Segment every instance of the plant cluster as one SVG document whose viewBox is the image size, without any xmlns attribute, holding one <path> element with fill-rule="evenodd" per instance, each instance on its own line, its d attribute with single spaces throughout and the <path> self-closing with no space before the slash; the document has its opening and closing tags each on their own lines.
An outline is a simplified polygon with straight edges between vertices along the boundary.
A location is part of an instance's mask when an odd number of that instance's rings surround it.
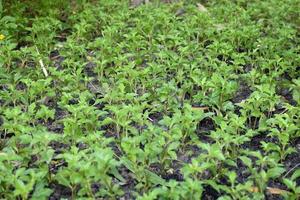
<svg viewBox="0 0 300 200">
<path fill-rule="evenodd" d="M 127 1 L 107 0 L 90 1 L 86 0 L 70 1 L 0 1 L 0 199 L 137 199 L 141 200 L 164 199 L 265 199 L 271 197 L 296 200 L 300 198 L 300 77 L 299 0 L 252 0 L 214 0 L 198 5 L 196 1 L 176 1 L 169 3 L 152 1 L 133 8 Z"/>
</svg>

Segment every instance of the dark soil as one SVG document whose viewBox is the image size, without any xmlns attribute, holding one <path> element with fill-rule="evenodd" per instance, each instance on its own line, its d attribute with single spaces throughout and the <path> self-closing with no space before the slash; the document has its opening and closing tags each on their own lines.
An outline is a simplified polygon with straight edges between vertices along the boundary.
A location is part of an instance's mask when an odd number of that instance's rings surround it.
<svg viewBox="0 0 300 200">
<path fill-rule="evenodd" d="M 215 130 L 215 125 L 212 119 L 208 117 L 206 118 L 205 118 L 199 122 L 197 129 L 197 133 L 199 134 L 204 133 L 209 133 L 211 131 Z"/>
<path fill-rule="evenodd" d="M 96 76 L 96 72 L 95 74 L 94 70 L 96 68 L 97 64 L 92 62 L 88 62 L 85 66 L 85 72 L 88 77 L 94 77 Z"/>
<path fill-rule="evenodd" d="M 61 56 L 58 50 L 53 50 L 55 51 L 50 52 L 49 59 L 50 57 L 50 60 L 54 66 L 57 70 L 63 70 L 62 62 L 63 63 L 65 59 L 63 56 Z"/>
<path fill-rule="evenodd" d="M 202 200 L 217 200 L 221 195 L 220 193 L 210 186 L 208 185 L 204 187 L 203 198 Z"/>
<path fill-rule="evenodd" d="M 244 82 L 240 83 L 240 86 L 238 90 L 232 100 L 233 103 L 239 103 L 246 99 L 251 95 L 252 91 L 248 85 Z"/>
<path fill-rule="evenodd" d="M 132 173 L 124 166 L 121 166 L 119 169 L 119 171 L 122 176 L 126 181 L 126 183 L 122 185 L 121 186 L 121 187 L 125 193 L 122 198 L 125 200 L 135 199 L 133 193 L 134 190 L 135 192 L 135 188 L 136 182 L 134 178 Z"/>
<path fill-rule="evenodd" d="M 278 89 L 277 92 L 277 94 L 283 97 L 283 99 L 291 105 L 296 106 L 297 104 L 297 103 L 293 98 L 292 91 L 290 89 L 286 88 L 281 88 L 283 89 Z"/>
<path fill-rule="evenodd" d="M 54 192 L 50 195 L 49 200 L 60 200 L 64 198 L 66 199 L 70 199 L 71 195 L 72 197 L 72 193 L 70 189 L 70 188 L 64 186 L 57 183 L 53 183 L 49 185 L 51 186 L 50 187 L 53 191 Z"/>
</svg>

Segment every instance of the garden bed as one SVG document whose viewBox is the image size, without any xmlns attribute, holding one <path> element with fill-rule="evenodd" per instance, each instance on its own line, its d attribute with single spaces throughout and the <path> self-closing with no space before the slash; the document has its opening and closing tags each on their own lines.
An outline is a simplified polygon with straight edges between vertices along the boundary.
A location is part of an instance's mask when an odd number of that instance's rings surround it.
<svg viewBox="0 0 300 200">
<path fill-rule="evenodd" d="M 145 1 L 137 2 L 100 0 L 96 1 L 72 1 L 64 3 L 57 1 L 37 3 L 33 1 L 9 1 L 2 3 L 0 20 L 0 199 L 142 199 L 300 199 L 300 109 L 299 4 L 298 0 L 238 1 Z"/>
</svg>

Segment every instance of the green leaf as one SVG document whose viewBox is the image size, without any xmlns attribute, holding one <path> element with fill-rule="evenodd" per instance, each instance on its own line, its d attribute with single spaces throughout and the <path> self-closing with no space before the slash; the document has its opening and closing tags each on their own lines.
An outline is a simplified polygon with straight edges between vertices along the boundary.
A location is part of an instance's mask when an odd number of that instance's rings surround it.
<svg viewBox="0 0 300 200">
<path fill-rule="evenodd" d="M 3 9 L 3 5 L 2 0 L 0 0 L 0 13 L 2 13 Z M 2 17 L 1 14 L 0 17 Z"/>
<path fill-rule="evenodd" d="M 216 200 L 231 200 L 230 196 L 226 195 L 220 197 Z"/>
<path fill-rule="evenodd" d="M 128 159 L 124 157 L 123 158 L 122 156 L 121 161 L 125 166 L 126 168 L 130 170 L 130 171 L 134 173 L 135 172 L 133 163 Z"/>
<path fill-rule="evenodd" d="M 214 189 L 219 193 L 220 191 L 220 186 L 213 180 L 205 180 L 205 183 L 210 186 Z"/>
<path fill-rule="evenodd" d="M 112 176 L 113 174 L 117 179 L 123 183 L 126 183 L 126 181 L 121 175 L 117 169 L 117 168 L 114 167 L 112 168 L 111 169 Z"/>
<path fill-rule="evenodd" d="M 233 185 L 237 177 L 237 175 L 234 171 L 230 171 L 229 173 L 228 171 L 228 177 L 232 185 Z"/>
<path fill-rule="evenodd" d="M 296 183 L 293 181 L 289 179 L 284 178 L 283 181 L 286 186 L 290 189 L 295 190 L 296 187 Z"/>
<path fill-rule="evenodd" d="M 247 167 L 251 167 L 252 166 L 252 162 L 251 159 L 245 156 L 240 156 L 239 158 Z"/>
<path fill-rule="evenodd" d="M 276 168 L 269 169 L 267 172 L 267 173 L 268 178 L 276 178 L 280 176 L 281 174 L 285 172 L 285 169 L 280 167 L 274 167 Z"/>
<path fill-rule="evenodd" d="M 210 149 L 209 152 L 210 155 L 214 157 L 219 159 L 220 160 L 225 160 L 225 158 L 222 151 L 218 145 L 217 144 L 213 144 Z"/>
<path fill-rule="evenodd" d="M 60 172 L 56 174 L 55 179 L 61 184 L 68 187 L 71 187 L 70 181 L 61 174 L 63 172 Z"/>
<path fill-rule="evenodd" d="M 156 174 L 152 172 L 149 170 L 145 169 L 145 173 L 148 178 L 149 178 L 150 182 L 156 185 L 165 185 L 165 180 Z"/>
<path fill-rule="evenodd" d="M 33 200 L 39 200 L 48 199 L 48 198 L 53 191 L 53 190 L 50 189 L 45 187 L 45 185 L 41 183 L 40 183 L 36 185 L 35 188 L 34 192 L 31 198 Z"/>
<path fill-rule="evenodd" d="M 292 179 L 293 181 L 297 179 L 299 176 L 300 178 L 300 169 L 297 169 L 293 174 L 291 177 L 291 181 Z"/>
</svg>

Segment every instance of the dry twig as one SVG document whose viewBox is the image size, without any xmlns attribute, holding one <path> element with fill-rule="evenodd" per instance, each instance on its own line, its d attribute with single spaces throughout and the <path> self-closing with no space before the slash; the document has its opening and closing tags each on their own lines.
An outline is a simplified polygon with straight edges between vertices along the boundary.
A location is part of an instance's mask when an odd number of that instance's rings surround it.
<svg viewBox="0 0 300 200">
<path fill-rule="evenodd" d="M 47 76 L 48 78 L 48 73 L 42 60 L 43 59 L 39 59 L 39 63 L 46 78 Z M 40 56 L 40 54 L 38 49 L 36 46 L 36 50 L 39 56 Z"/>
</svg>

